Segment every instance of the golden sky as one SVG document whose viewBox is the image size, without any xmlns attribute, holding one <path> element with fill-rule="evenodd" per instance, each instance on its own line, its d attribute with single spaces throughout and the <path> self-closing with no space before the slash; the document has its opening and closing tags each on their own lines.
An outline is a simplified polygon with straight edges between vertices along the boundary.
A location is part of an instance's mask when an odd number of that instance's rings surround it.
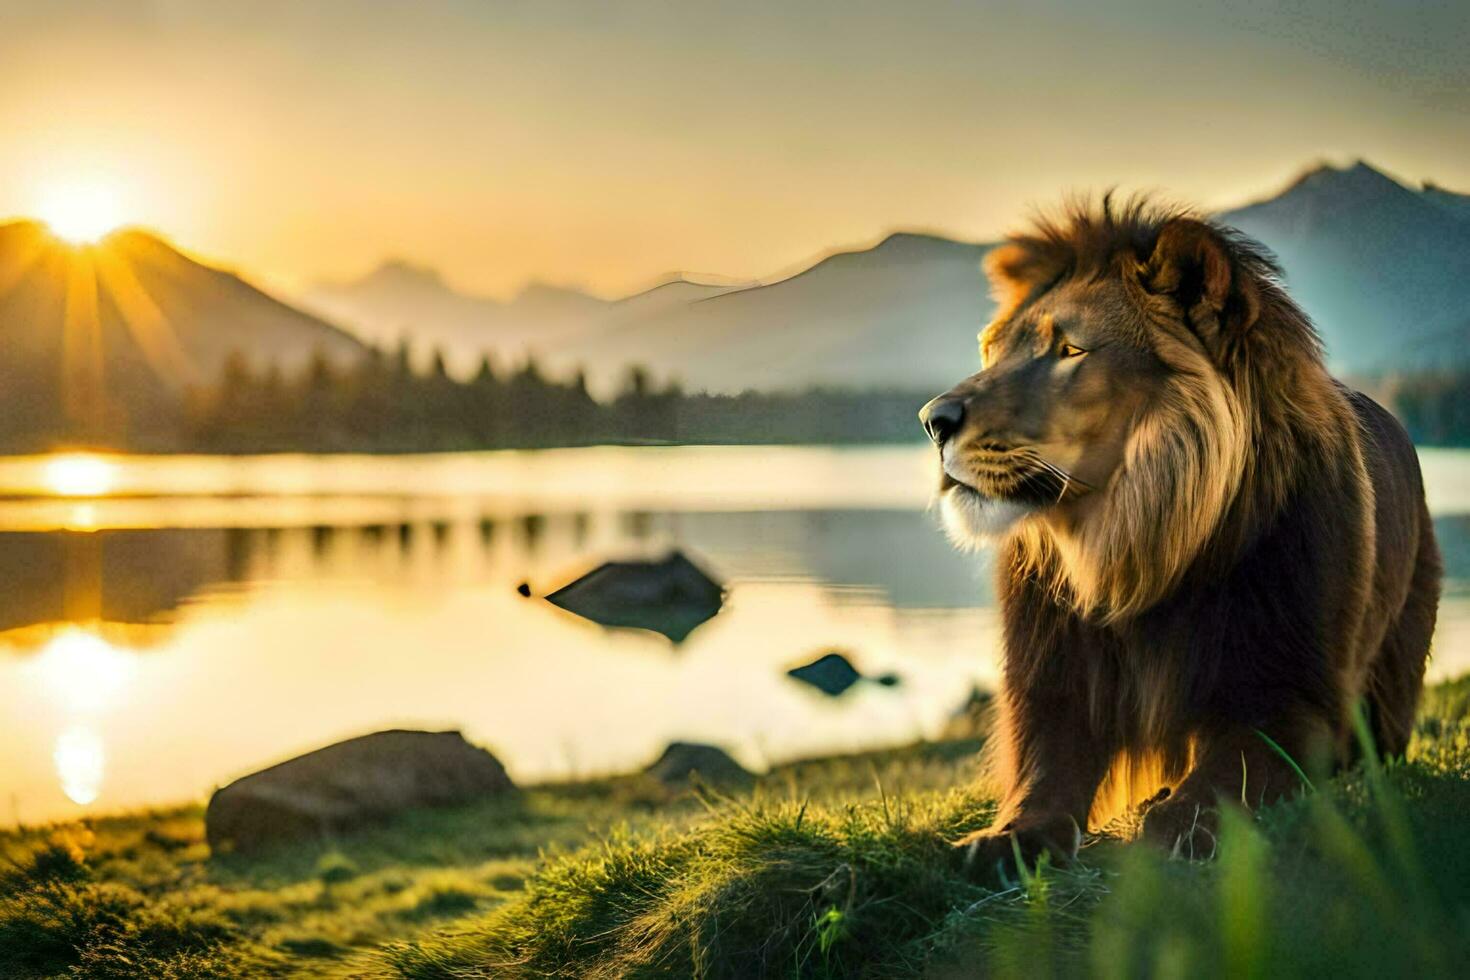
<svg viewBox="0 0 1470 980">
<path fill-rule="evenodd" d="M 1210 207 L 1269 193 L 1311 162 L 1362 157 L 1403 178 L 1470 190 L 1470 3 L 1362 3 L 1350 0 L 1207 5 L 1149 0 L 1119 3 L 795 2 L 603 2 L 599 0 L 331 0 L 309 3 L 154 0 L 0 0 L 0 215 L 35 214 L 58 186 L 108 184 L 121 220 L 155 227 L 182 245 L 283 289 L 362 274 L 389 256 L 434 265 L 462 289 L 505 295 L 533 278 L 616 295 L 677 269 L 760 277 L 836 245 L 868 242 L 890 228 L 927 228 L 963 237 L 988 238 L 1071 188 L 1153 188 Z"/>
</svg>

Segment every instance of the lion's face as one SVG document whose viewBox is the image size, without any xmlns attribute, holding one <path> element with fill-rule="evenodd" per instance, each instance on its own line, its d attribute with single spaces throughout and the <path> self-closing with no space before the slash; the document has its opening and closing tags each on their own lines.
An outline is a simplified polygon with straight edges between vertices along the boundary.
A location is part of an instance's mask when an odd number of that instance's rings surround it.
<svg viewBox="0 0 1470 980">
<path fill-rule="evenodd" d="M 1145 308 L 1121 279 L 1062 283 L 1032 301 L 1001 313 L 980 335 L 982 369 L 926 405 L 920 417 L 941 455 L 940 501 L 949 532 L 961 543 L 972 544 L 998 536 L 1027 516 L 1044 512 L 1058 521 L 1081 517 L 1123 464 L 1130 437 L 1152 401 L 1166 389 L 1170 370 L 1153 349 Z"/>
<path fill-rule="evenodd" d="M 1226 230 L 1187 215 L 1151 215 L 1136 205 L 1116 216 L 1105 203 L 1101 213 L 1075 212 L 1065 225 L 1042 223 L 1034 234 L 1014 236 L 985 259 L 1000 311 L 981 336 L 983 369 L 927 405 L 920 415 L 942 458 L 941 503 L 952 538 L 971 546 L 1006 534 L 1013 558 L 1049 579 L 1079 612 L 1116 622 L 1146 609 L 1172 588 L 1221 527 L 1249 479 L 1253 433 L 1263 424 L 1254 408 L 1251 365 L 1276 357 L 1320 372 L 1320 357 L 1308 322 L 1287 317 L 1272 330 L 1258 325 L 1264 302 L 1285 310 L 1270 261 Z M 1274 485 L 1256 487 L 1256 500 L 1273 499 Z M 1317 410 L 1287 398 L 1289 409 L 1308 414 Z"/>
</svg>

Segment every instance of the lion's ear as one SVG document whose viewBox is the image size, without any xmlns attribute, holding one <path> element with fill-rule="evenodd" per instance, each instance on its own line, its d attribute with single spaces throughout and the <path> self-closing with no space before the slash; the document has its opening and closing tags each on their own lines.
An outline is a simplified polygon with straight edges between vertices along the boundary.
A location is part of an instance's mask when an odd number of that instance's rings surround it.
<svg viewBox="0 0 1470 980">
<path fill-rule="evenodd" d="M 1145 285 L 1152 292 L 1173 297 L 1188 317 L 1192 326 L 1208 347 L 1216 348 L 1227 333 L 1244 333 L 1257 318 L 1259 299 L 1253 281 L 1241 274 L 1228 243 L 1217 230 L 1204 222 L 1187 218 L 1177 218 L 1167 222 L 1161 229 L 1153 252 L 1146 264 L 1143 277 Z"/>
<path fill-rule="evenodd" d="M 1054 259 L 1035 243 L 1013 239 L 994 248 L 984 257 L 983 266 L 991 285 L 991 294 L 1002 313 L 1020 304 L 1037 286 L 1049 282 L 1054 275 Z"/>
</svg>

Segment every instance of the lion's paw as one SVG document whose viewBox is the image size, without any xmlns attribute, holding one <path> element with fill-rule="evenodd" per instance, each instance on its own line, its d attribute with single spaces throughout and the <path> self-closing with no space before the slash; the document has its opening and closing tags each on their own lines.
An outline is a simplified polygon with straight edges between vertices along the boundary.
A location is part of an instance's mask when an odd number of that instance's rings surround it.
<svg viewBox="0 0 1470 980">
<path fill-rule="evenodd" d="M 1143 826 L 1144 839 L 1168 850 L 1171 856 L 1191 860 L 1208 860 L 1214 858 L 1218 844 L 1219 814 L 1216 808 L 1185 796 L 1175 796 L 1150 807 L 1144 815 Z"/>
<path fill-rule="evenodd" d="M 1055 817 L 1020 821 L 1012 825 L 975 832 L 953 843 L 953 852 L 965 873 L 972 878 L 984 878 L 1014 872 L 1018 857 L 1026 867 L 1033 867 L 1043 855 L 1047 855 L 1055 862 L 1066 863 L 1075 858 L 1081 842 L 1081 828 L 1069 814 Z"/>
</svg>

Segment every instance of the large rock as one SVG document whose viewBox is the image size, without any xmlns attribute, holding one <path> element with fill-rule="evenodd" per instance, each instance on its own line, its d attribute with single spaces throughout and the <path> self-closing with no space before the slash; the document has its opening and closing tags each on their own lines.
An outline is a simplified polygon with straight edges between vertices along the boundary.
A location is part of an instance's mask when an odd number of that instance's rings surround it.
<svg viewBox="0 0 1470 980">
<path fill-rule="evenodd" d="M 661 561 L 608 562 L 545 597 L 546 601 L 604 626 L 640 628 L 661 633 L 677 644 L 681 642 L 697 627 L 718 613 L 724 602 L 724 588 L 681 552 L 673 551 Z"/>
<path fill-rule="evenodd" d="M 672 742 L 656 762 L 644 771 L 665 786 L 676 789 L 688 786 L 694 777 L 708 785 L 724 787 L 743 786 L 753 782 L 754 776 L 722 749 L 716 746 L 700 743 Z"/>
<path fill-rule="evenodd" d="M 212 849 L 246 851 L 277 841 L 320 837 L 376 822 L 411 808 L 462 804 L 515 789 L 502 764 L 492 754 L 467 742 L 460 733 L 389 730 L 355 738 L 319 749 L 234 781 L 213 794 L 206 812 L 206 836 Z"/>
</svg>

